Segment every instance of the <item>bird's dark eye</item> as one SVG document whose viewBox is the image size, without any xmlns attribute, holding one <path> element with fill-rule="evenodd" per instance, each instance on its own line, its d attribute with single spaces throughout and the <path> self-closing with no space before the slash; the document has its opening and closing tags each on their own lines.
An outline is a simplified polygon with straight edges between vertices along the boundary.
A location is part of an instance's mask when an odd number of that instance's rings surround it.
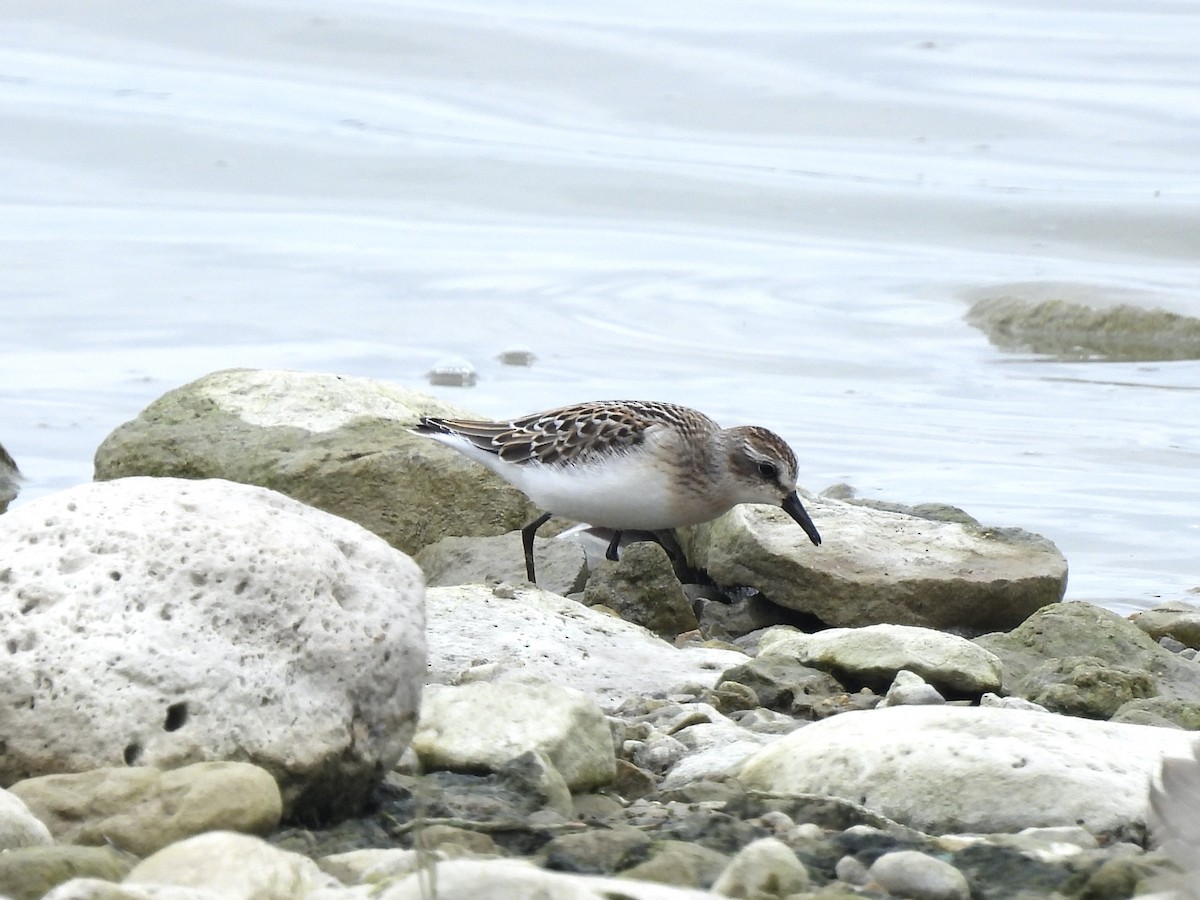
<svg viewBox="0 0 1200 900">
<path fill-rule="evenodd" d="M 778 468 L 775 464 L 768 462 L 760 462 L 757 466 L 758 473 L 765 479 L 769 480 L 773 480 L 777 479 L 779 472 Z"/>
</svg>

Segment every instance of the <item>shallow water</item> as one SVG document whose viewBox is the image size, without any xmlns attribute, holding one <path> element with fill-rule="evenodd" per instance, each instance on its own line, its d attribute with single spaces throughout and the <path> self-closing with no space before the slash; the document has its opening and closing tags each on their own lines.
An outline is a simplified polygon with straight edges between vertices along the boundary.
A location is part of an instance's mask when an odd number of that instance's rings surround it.
<svg viewBox="0 0 1200 900">
<path fill-rule="evenodd" d="M 368 375 L 419 388 L 438 360 L 461 356 L 480 372 L 476 387 L 428 389 L 479 414 L 513 414 L 588 398 L 645 397 L 691 403 L 728 424 L 754 421 L 777 429 L 795 445 L 810 490 L 845 481 L 869 498 L 955 503 L 989 524 L 1021 526 L 1053 538 L 1071 561 L 1069 596 L 1124 611 L 1190 595 L 1200 579 L 1200 363 L 1065 363 L 1000 352 L 962 321 L 969 297 L 998 285 L 1058 283 L 1102 297 L 1134 290 L 1142 302 L 1200 316 L 1200 129 L 1193 6 L 1152 0 L 1127 9 L 1099 0 L 1072 3 L 674 2 L 635 4 L 234 0 L 185 4 L 51 0 L 0 10 L 0 437 L 30 478 L 19 503 L 91 478 L 91 454 L 106 434 L 168 389 L 225 366 L 286 367 Z M 501 366 L 495 355 L 520 346 L 538 355 L 533 367 Z"/>
</svg>

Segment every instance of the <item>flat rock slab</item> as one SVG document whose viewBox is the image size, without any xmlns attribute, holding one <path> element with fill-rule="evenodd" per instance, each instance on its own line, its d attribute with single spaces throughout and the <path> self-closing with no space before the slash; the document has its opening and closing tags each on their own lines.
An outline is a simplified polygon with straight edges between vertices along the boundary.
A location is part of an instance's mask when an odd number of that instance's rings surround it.
<svg viewBox="0 0 1200 900">
<path fill-rule="evenodd" d="M 1002 667 L 998 657 L 967 639 L 929 629 L 897 625 L 876 625 L 853 629 L 838 628 L 807 634 L 788 628 L 773 628 L 763 635 L 759 650 L 760 657 L 783 656 L 803 664 L 830 672 L 845 680 L 866 685 L 879 692 L 884 691 L 902 669 L 913 672 L 939 689 L 956 694 L 976 695 L 1001 689 Z"/>
<path fill-rule="evenodd" d="M 215 480 L 135 478 L 83 485 L 39 499 L 0 517 L 0 629 L 7 651 L 0 655 L 0 728 L 6 751 L 0 758 L 0 784 L 40 775 L 80 772 L 108 766 L 147 765 L 169 768 L 206 759 L 254 762 L 277 779 L 288 812 L 305 820 L 352 813 L 366 799 L 382 771 L 399 759 L 414 729 L 425 666 L 423 590 L 419 571 L 411 560 L 359 526 L 262 488 Z"/>
<path fill-rule="evenodd" d="M 1094 285 L 1028 282 L 975 289 L 969 296 L 975 301 L 966 315 L 967 322 L 983 331 L 992 343 L 1004 349 L 1052 355 L 1061 359 L 1102 359 L 1132 361 L 1200 359 L 1200 318 L 1177 313 L 1157 306 L 1166 299 L 1149 292 Z"/>
<path fill-rule="evenodd" d="M 816 548 L 784 512 L 763 506 L 740 506 L 715 521 L 680 532 L 690 560 L 723 585 L 751 585 L 780 606 L 815 615 L 827 625 L 853 627 L 882 623 L 912 625 L 975 634 L 1014 627 L 1039 608 L 1060 600 L 1066 588 L 1067 562 L 1051 541 L 1016 529 L 993 529 L 957 522 L 940 521 L 807 495 L 804 501 L 825 540 Z"/>
<path fill-rule="evenodd" d="M 677 648 L 639 626 L 534 587 L 463 585 L 428 589 L 426 601 L 428 621 L 429 681 L 451 684 L 470 678 L 490 678 L 495 671 L 522 672 L 587 693 L 603 707 L 613 707 L 628 698 L 665 690 L 686 683 L 713 686 L 724 670 L 746 662 L 747 657 L 739 652 L 712 648 Z"/>
<path fill-rule="evenodd" d="M 215 372 L 167 393 L 109 435 L 95 453 L 96 480 L 142 475 L 224 479 L 266 487 L 358 523 L 409 554 L 447 535 L 496 535 L 522 527 L 538 513 L 520 491 L 448 447 L 408 431 L 421 415 L 462 416 L 470 414 L 430 396 L 370 379 L 283 370 L 234 369 Z"/>
<path fill-rule="evenodd" d="M 855 802 L 896 821 L 929 833 L 972 832 L 1014 832 L 1031 827 L 1081 825 L 1090 831 L 1135 838 L 1145 824 L 1149 786 L 1164 757 L 1189 755 L 1196 735 L 1175 729 L 1112 723 L 1013 709 L 910 706 L 842 714 L 813 724 L 785 736 L 747 761 L 738 778 L 750 789 L 787 794 L 826 794 Z"/>
</svg>

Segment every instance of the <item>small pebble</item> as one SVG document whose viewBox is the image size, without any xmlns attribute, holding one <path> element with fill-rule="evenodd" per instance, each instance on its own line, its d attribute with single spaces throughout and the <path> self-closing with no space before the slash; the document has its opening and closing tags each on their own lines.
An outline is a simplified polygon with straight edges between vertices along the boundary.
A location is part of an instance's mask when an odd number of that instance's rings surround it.
<svg viewBox="0 0 1200 900">
<path fill-rule="evenodd" d="M 519 347 L 504 350 L 499 353 L 496 358 L 501 364 L 511 366 L 521 366 L 526 367 L 530 366 L 535 362 L 537 358 L 533 351 L 527 348 Z"/>
<path fill-rule="evenodd" d="M 427 374 L 427 378 L 431 385 L 463 387 L 474 386 L 478 380 L 477 373 L 470 362 L 463 358 L 456 357 L 440 360 Z"/>
<path fill-rule="evenodd" d="M 849 885 L 860 886 L 867 884 L 870 879 L 866 866 L 856 858 L 848 855 L 839 859 L 835 866 L 835 872 L 837 879 Z"/>
<path fill-rule="evenodd" d="M 916 900 L 969 900 L 971 894 L 969 885 L 964 875 L 949 863 L 917 851 L 897 851 L 880 856 L 868 870 L 869 877 L 890 893 Z"/>
</svg>

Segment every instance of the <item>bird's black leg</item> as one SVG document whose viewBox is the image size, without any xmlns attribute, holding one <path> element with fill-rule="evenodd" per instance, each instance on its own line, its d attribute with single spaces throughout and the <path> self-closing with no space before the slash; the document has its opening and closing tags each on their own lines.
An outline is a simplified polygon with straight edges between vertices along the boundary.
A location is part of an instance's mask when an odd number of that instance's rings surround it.
<svg viewBox="0 0 1200 900">
<path fill-rule="evenodd" d="M 521 532 L 528 580 L 536 585 L 535 569 L 533 553 L 534 538 L 537 530 L 551 518 L 552 513 L 547 512 L 523 527 Z"/>
<path fill-rule="evenodd" d="M 612 538 L 607 548 L 605 556 L 608 560 L 615 561 L 619 560 L 618 553 L 619 545 L 622 535 L 622 530 L 615 530 Z"/>
</svg>

